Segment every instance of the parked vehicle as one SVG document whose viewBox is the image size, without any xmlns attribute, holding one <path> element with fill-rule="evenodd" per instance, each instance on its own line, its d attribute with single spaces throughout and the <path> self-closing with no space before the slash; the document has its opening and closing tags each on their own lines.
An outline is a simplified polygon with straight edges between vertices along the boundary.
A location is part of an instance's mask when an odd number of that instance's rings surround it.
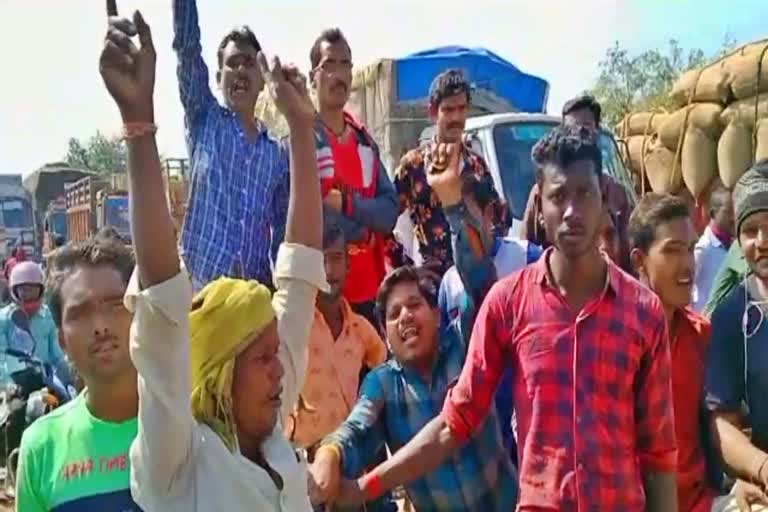
<svg viewBox="0 0 768 512">
<path fill-rule="evenodd" d="M 43 256 L 55 247 L 57 239 L 66 242 L 68 237 L 67 228 L 66 201 L 65 184 L 71 183 L 88 176 L 93 176 L 92 172 L 74 168 L 63 162 L 47 164 L 28 175 L 24 180 L 24 186 L 30 195 L 32 200 L 33 214 L 38 235 L 38 249 Z"/>
<path fill-rule="evenodd" d="M 35 227 L 31 204 L 30 196 L 23 186 L 21 174 L 5 174 L 0 176 L 0 213 L 2 217 L 2 223 L 5 229 L 5 241 L 8 248 L 21 246 L 29 256 L 37 255 L 37 231 Z"/>
<path fill-rule="evenodd" d="M 126 176 L 122 174 L 114 174 L 104 178 L 90 176 L 65 185 L 68 240 L 76 242 L 84 241 L 105 226 L 112 226 L 124 241 L 130 243 L 130 232 Z"/>
</svg>

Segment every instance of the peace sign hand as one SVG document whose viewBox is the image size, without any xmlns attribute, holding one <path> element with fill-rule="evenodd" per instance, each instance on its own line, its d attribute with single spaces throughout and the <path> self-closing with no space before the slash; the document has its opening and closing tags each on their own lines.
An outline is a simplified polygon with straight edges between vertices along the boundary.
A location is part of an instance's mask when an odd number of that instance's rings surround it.
<svg viewBox="0 0 768 512">
<path fill-rule="evenodd" d="M 108 29 L 99 64 L 100 72 L 108 91 L 118 105 L 125 122 L 154 122 L 153 95 L 155 78 L 156 54 L 152 39 L 150 28 L 138 11 L 134 12 L 133 20 L 118 17 L 116 0 L 107 0 Z M 135 45 L 131 38 L 138 35 L 140 48 Z"/>
<path fill-rule="evenodd" d="M 261 73 L 264 79 L 267 90 L 278 109 L 286 119 L 289 125 L 312 123 L 315 116 L 315 109 L 308 95 L 306 85 L 306 79 L 294 65 L 282 66 L 278 57 L 273 57 L 270 66 L 263 52 L 259 52 L 257 60 Z"/>
</svg>

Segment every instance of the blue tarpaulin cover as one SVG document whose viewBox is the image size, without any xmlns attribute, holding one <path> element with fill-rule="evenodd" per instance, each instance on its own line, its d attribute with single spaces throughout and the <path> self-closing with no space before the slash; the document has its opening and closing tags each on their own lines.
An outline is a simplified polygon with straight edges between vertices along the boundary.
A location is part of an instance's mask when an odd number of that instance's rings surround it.
<svg viewBox="0 0 768 512">
<path fill-rule="evenodd" d="M 489 90 L 502 99 L 506 100 L 517 110 L 524 112 L 545 112 L 549 83 L 544 79 L 524 73 L 512 64 L 489 50 L 481 48 L 468 48 L 457 46 L 447 46 L 418 52 L 397 60 L 398 101 L 403 102 L 423 101 L 427 99 L 430 84 L 435 76 L 446 69 L 453 67 L 464 71 L 475 88 Z"/>
</svg>

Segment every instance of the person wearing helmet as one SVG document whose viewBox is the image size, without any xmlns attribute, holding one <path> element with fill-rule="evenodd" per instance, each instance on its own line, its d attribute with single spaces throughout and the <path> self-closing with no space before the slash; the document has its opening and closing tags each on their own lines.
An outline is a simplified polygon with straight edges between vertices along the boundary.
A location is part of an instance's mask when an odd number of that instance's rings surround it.
<svg viewBox="0 0 768 512">
<path fill-rule="evenodd" d="M 45 276 L 40 266 L 32 261 L 23 261 L 16 264 L 10 274 L 8 286 L 12 302 L 0 310 L 0 370 L 2 380 L 7 383 L 11 373 L 25 368 L 24 364 L 15 357 L 7 353 L 8 349 L 30 354 L 53 367 L 62 383 L 67 384 L 70 379 L 69 365 L 58 341 L 58 332 L 51 314 L 43 300 Z"/>
</svg>

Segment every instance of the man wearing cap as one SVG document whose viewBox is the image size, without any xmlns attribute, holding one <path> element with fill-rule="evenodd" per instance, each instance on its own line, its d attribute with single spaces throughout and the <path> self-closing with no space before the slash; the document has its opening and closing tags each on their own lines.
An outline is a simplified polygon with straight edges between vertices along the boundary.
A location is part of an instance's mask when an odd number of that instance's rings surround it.
<svg viewBox="0 0 768 512">
<path fill-rule="evenodd" d="M 616 263 L 625 269 L 629 269 L 629 247 L 627 233 L 627 227 L 629 216 L 632 210 L 626 191 L 611 175 L 604 174 L 604 191 L 606 208 L 612 214 L 619 243 L 619 256 Z M 572 123 L 585 127 L 599 136 L 602 113 L 600 104 L 591 95 L 585 94 L 569 100 L 564 106 L 562 113 L 564 123 Z M 551 245 L 546 239 L 540 214 L 541 208 L 541 199 L 538 184 L 535 183 L 530 193 L 523 217 L 521 238 L 526 239 L 530 242 L 545 248 Z"/>
<path fill-rule="evenodd" d="M 712 426 L 728 473 L 739 479 L 725 510 L 751 510 L 768 510 L 768 401 L 765 397 L 768 392 L 768 327 L 764 317 L 768 309 L 768 160 L 757 164 L 740 178 L 735 187 L 733 194 L 737 239 L 749 271 L 715 309 L 712 315 L 712 340 L 706 378 L 706 404 L 713 413 Z M 746 427 L 751 427 L 751 437 L 745 433 Z"/>
</svg>

